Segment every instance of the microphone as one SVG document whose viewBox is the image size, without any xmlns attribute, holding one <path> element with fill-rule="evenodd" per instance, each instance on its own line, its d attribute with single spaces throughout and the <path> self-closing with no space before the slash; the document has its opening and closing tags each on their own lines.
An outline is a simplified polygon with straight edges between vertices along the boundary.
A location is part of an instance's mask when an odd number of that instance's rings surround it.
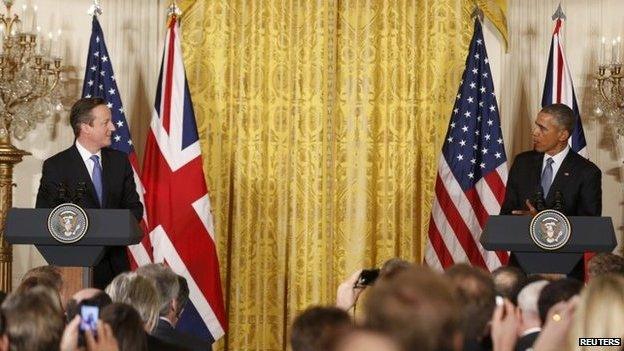
<svg viewBox="0 0 624 351">
<path fill-rule="evenodd" d="M 54 203 L 54 206 L 58 206 L 60 204 L 68 202 L 68 191 L 67 187 L 65 183 L 62 182 L 58 184 L 56 198 L 53 199 L 52 203 Z"/>
<path fill-rule="evenodd" d="M 83 197 L 86 190 L 86 183 L 84 182 L 78 182 L 75 190 L 73 200 L 72 198 L 72 203 L 77 204 L 81 201 L 82 197 Z"/>
<path fill-rule="evenodd" d="M 564 202 L 565 204 L 564 200 L 563 195 L 561 191 L 557 190 L 555 193 L 555 199 L 553 209 L 558 211 L 563 212 L 565 207 Z"/>
<path fill-rule="evenodd" d="M 538 185 L 538 188 L 534 196 L 533 202 L 535 209 L 539 212 L 540 212 L 546 209 L 546 206 L 542 189 Z"/>
</svg>

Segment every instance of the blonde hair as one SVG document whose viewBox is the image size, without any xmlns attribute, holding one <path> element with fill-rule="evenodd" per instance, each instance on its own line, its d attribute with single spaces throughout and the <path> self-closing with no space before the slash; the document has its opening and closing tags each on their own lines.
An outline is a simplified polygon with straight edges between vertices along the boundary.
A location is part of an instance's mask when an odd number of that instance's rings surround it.
<svg viewBox="0 0 624 351">
<path fill-rule="evenodd" d="M 581 294 L 580 300 L 576 310 L 569 341 L 570 349 L 585 351 L 586 350 L 593 350 L 604 349 L 603 345 L 599 347 L 578 346 L 579 338 L 584 337 L 609 338 L 620 338 L 624 337 L 624 277 L 611 274 L 596 277 L 596 278 L 590 281 Z"/>
<path fill-rule="evenodd" d="M 135 308 L 143 321 L 146 331 L 151 332 L 157 324 L 159 314 L 160 302 L 157 290 L 153 282 L 148 278 L 141 276 L 134 272 L 127 272 L 119 274 L 106 288 L 105 291 L 111 298 L 113 302 L 125 303 Z"/>
</svg>

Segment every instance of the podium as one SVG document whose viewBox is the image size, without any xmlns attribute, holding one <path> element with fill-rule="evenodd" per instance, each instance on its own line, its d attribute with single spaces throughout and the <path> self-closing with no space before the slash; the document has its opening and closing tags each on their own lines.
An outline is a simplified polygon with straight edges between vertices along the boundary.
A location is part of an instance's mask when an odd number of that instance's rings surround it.
<svg viewBox="0 0 624 351">
<path fill-rule="evenodd" d="M 536 245 L 531 238 L 529 229 L 532 217 L 528 216 L 514 216 L 492 215 L 488 220 L 480 238 L 481 246 L 490 251 L 511 251 L 516 257 L 520 266 L 527 274 L 538 273 L 549 273 L 568 274 L 583 257 L 584 252 L 611 252 L 617 244 L 611 217 L 595 217 L 577 216 L 567 217 L 571 226 L 571 233 L 569 241 L 562 248 L 555 250 L 545 250 Z"/>
<path fill-rule="evenodd" d="M 69 244 L 62 243 L 53 238 L 48 231 L 47 222 L 52 209 L 30 209 L 12 208 L 8 211 L 5 230 L 5 237 L 8 243 L 34 245 L 49 264 L 64 267 L 78 267 L 89 268 L 97 265 L 104 255 L 107 246 L 125 246 L 139 243 L 142 237 L 142 232 L 136 220 L 128 209 L 84 209 L 90 222 L 87 232 L 79 241 Z M 83 287 L 90 286 L 90 276 L 84 275 L 89 273 L 91 269 L 83 269 Z"/>
</svg>

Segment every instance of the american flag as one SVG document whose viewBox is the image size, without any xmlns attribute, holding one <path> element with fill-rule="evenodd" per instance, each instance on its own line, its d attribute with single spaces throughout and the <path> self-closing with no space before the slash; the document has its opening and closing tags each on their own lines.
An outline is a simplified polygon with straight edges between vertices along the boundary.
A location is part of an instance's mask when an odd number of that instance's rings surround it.
<svg viewBox="0 0 624 351">
<path fill-rule="evenodd" d="M 111 59 L 106 46 L 103 33 L 97 17 L 94 15 L 92 21 L 92 29 L 83 86 L 82 97 L 101 97 L 107 101 L 107 107 L 111 110 L 112 120 L 116 129 L 111 138 L 111 148 L 121 151 L 127 154 L 133 169 L 136 189 L 141 201 L 144 205 L 144 193 L 142 184 L 139 177 L 138 161 L 125 115 L 124 109 L 116 82 Z M 129 247 L 131 261 L 133 266 L 149 263 L 151 259 L 141 245 L 134 245 Z M 146 225 L 143 220 L 142 226 Z"/>
<path fill-rule="evenodd" d="M 165 40 L 163 57 L 150 128 L 147 136 L 146 149 L 143 166 L 143 182 L 146 191 L 145 198 L 149 234 L 143 243 L 153 254 L 154 262 L 165 262 L 177 273 L 185 277 L 189 285 L 190 297 L 179 322 L 177 328 L 213 341 L 224 335 L 226 324 L 214 230 L 208 191 L 202 165 L 202 156 L 191 96 L 185 74 L 180 41 L 180 29 L 177 15 L 171 15 Z"/>
<path fill-rule="evenodd" d="M 459 262 L 469 262 L 474 265 L 491 270 L 507 262 L 508 256 L 506 252 L 488 252 L 481 246 L 478 239 L 490 214 L 498 214 L 504 198 L 507 178 L 507 163 L 494 88 L 481 25 L 478 19 L 475 19 L 474 32 L 470 45 L 465 67 L 441 153 L 435 187 L 435 193 L 429 225 L 428 238 L 425 254 L 425 263 L 433 268 L 441 270 Z"/>
<path fill-rule="evenodd" d="M 542 107 L 555 103 L 563 103 L 570 107 L 574 112 L 576 119 L 576 125 L 568 141 L 571 149 L 583 156 L 587 157 L 586 141 L 575 94 L 571 75 L 561 42 L 560 31 L 564 21 L 559 17 L 556 21 L 552 37 L 549 57 L 542 99 Z"/>
</svg>

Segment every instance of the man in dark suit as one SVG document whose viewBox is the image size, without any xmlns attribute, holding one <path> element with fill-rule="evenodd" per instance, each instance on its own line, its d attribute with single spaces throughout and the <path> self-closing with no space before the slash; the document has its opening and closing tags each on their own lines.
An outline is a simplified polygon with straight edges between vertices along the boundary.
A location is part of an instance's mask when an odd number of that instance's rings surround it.
<svg viewBox="0 0 624 351">
<path fill-rule="evenodd" d="M 59 190 L 64 187 L 70 193 L 74 193 L 81 188 L 85 188 L 76 204 L 86 208 L 129 209 L 138 221 L 143 217 L 143 207 L 136 191 L 133 170 L 125 153 L 108 148 L 111 143 L 111 136 L 115 129 L 111 119 L 111 113 L 106 105 L 106 101 L 100 98 L 84 98 L 77 101 L 71 109 L 70 122 L 76 138 L 74 145 L 44 161 L 42 169 L 42 176 L 36 202 L 36 208 L 53 208 L 59 204 Z M 116 275 L 130 269 L 125 247 L 110 247 L 99 264 L 94 268 L 93 285 L 97 288 L 104 289 Z"/>
<path fill-rule="evenodd" d="M 575 124 L 575 117 L 573 111 L 567 106 L 563 104 L 555 104 L 544 107 L 538 114 L 533 133 L 534 150 L 525 152 L 517 155 L 509 174 L 505 199 L 500 212 L 501 215 L 518 214 L 533 214 L 537 213 L 536 205 L 540 202 L 547 208 L 554 208 L 557 202 L 562 206 L 562 212 L 569 216 L 600 216 L 602 208 L 601 171 L 595 164 L 574 152 L 568 145 L 568 139 L 571 134 Z"/>
<path fill-rule="evenodd" d="M 543 108 L 538 114 L 533 132 L 534 149 L 517 155 L 509 174 L 505 199 L 500 211 L 500 215 L 534 215 L 540 210 L 547 208 L 555 208 L 568 216 L 601 216 L 602 207 L 601 171 L 595 164 L 574 152 L 568 145 L 568 140 L 575 126 L 575 114 L 566 104 L 553 104 Z M 570 274 L 577 279 L 583 279 L 583 262 L 582 259 Z M 511 254 L 509 265 L 517 265 L 515 255 Z"/>
</svg>

